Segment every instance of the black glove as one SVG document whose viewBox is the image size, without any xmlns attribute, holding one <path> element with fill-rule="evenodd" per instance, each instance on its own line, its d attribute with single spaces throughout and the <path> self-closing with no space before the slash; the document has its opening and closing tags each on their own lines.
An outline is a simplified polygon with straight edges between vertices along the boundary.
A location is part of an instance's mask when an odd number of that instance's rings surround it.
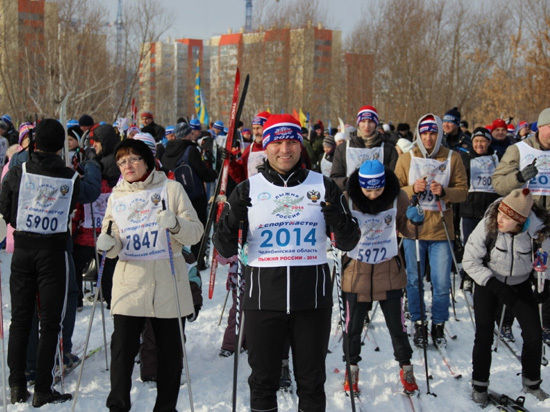
<svg viewBox="0 0 550 412">
<path fill-rule="evenodd" d="M 194 322 L 197 318 L 199 314 L 201 308 L 202 307 L 198 305 L 194 305 L 194 313 L 191 314 L 187 316 L 187 320 L 190 322 Z"/>
<path fill-rule="evenodd" d="M 247 217 L 248 207 L 252 207 L 251 199 L 246 192 L 240 191 L 238 196 L 236 200 L 231 205 L 231 209 L 233 214 L 239 219 Z"/>
<path fill-rule="evenodd" d="M 523 183 L 528 181 L 535 177 L 538 173 L 538 170 L 535 165 L 535 162 L 533 162 L 520 171 L 517 172 L 517 178 L 519 182 Z"/>
<path fill-rule="evenodd" d="M 321 205 L 321 210 L 324 216 L 325 221 L 327 225 L 332 228 L 337 227 L 345 220 L 338 205 L 331 203 L 327 203 L 323 201 L 319 204 Z"/>
<path fill-rule="evenodd" d="M 519 297 L 515 290 L 510 286 L 503 283 L 494 277 L 491 277 L 485 286 L 490 290 L 496 295 L 497 295 L 504 305 L 505 304 L 508 308 L 514 307 L 512 306 L 518 301 Z"/>
<path fill-rule="evenodd" d="M 217 149 L 220 150 L 220 155 L 222 160 L 227 159 L 228 159 L 231 161 L 235 160 L 236 157 L 234 153 L 233 152 L 228 150 L 224 147 L 225 148 L 221 148 Z"/>
</svg>

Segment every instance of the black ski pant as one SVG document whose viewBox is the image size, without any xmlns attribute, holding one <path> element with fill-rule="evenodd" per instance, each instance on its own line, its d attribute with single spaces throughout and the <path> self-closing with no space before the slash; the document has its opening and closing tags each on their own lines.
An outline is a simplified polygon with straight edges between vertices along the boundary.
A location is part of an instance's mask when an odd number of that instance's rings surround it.
<svg viewBox="0 0 550 412">
<path fill-rule="evenodd" d="M 40 301 L 40 335 L 38 343 L 35 389 L 39 392 L 49 392 L 52 386 L 53 374 L 59 334 L 66 304 L 69 275 L 68 252 L 61 250 L 42 250 L 19 248 L 15 248 L 11 263 L 10 292 L 12 309 L 10 330 L 8 346 L 8 365 L 10 369 L 9 382 L 10 387 L 19 386 L 26 387 L 25 371 L 28 341 L 35 310 L 35 304 L 38 293 Z"/>
<path fill-rule="evenodd" d="M 392 342 L 394 353 L 394 357 L 400 366 L 404 364 L 410 364 L 410 360 L 412 355 L 412 349 L 409 342 L 407 333 L 403 323 L 403 317 L 401 301 L 402 294 L 400 290 L 388 291 L 387 299 L 379 302 Z M 344 298 L 349 306 L 350 315 L 349 328 L 349 355 L 351 364 L 356 365 L 362 359 L 360 355 L 361 349 L 361 337 L 364 326 L 364 322 L 368 312 L 372 309 L 372 302 L 357 302 L 357 294 L 344 292 Z M 346 346 L 343 342 L 343 351 L 345 355 L 347 351 Z"/>
<path fill-rule="evenodd" d="M 252 369 L 249 379 L 251 411 L 277 411 L 277 393 L 281 370 L 281 355 L 285 341 L 289 339 L 292 352 L 294 372 L 299 400 L 298 410 L 305 412 L 320 412 L 326 410 L 326 397 L 324 389 L 324 384 L 326 379 L 325 362 L 330 332 L 331 308 L 300 311 L 288 313 L 281 311 L 269 311 L 245 310 L 245 332 L 247 337 L 248 353 L 248 362 Z"/>
<path fill-rule="evenodd" d="M 175 412 L 180 385 L 183 355 L 177 318 L 168 319 L 137 317 L 122 315 L 114 315 L 114 330 L 111 343 L 111 367 L 110 371 L 111 389 L 106 404 L 110 411 L 125 412 L 131 409 L 130 392 L 132 384 L 132 375 L 135 359 L 140 346 L 140 336 L 146 319 L 150 320 L 157 348 L 156 354 L 158 363 L 157 382 L 157 397 L 153 412 Z M 186 320 L 182 319 L 183 327 Z"/>
<path fill-rule="evenodd" d="M 542 337 L 538 309 L 534 299 L 530 284 L 527 281 L 519 285 L 512 286 L 506 285 L 506 287 L 513 288 L 520 297 L 510 309 L 518 321 L 521 328 L 523 343 L 521 358 L 522 368 L 522 376 L 530 381 L 540 381 L 540 371 L 542 347 Z M 474 292 L 474 308 L 476 328 L 472 359 L 473 367 L 472 380 L 476 382 L 487 383 L 489 380 L 495 322 L 499 321 L 497 314 L 499 307 L 499 297 L 486 287 L 475 285 Z"/>
</svg>

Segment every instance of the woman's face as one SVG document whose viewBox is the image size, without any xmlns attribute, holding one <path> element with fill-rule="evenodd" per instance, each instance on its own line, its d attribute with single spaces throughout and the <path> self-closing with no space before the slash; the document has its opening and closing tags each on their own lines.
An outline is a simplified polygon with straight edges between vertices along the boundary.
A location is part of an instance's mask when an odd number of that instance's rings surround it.
<svg viewBox="0 0 550 412">
<path fill-rule="evenodd" d="M 367 197 L 369 200 L 373 200 L 379 197 L 384 191 L 384 187 L 377 189 L 371 189 L 361 188 L 362 192 L 366 198 Z"/>
<path fill-rule="evenodd" d="M 499 210 L 497 217 L 498 230 L 503 233 L 517 233 L 519 230 L 519 223 L 500 211 Z"/>
<path fill-rule="evenodd" d="M 117 165 L 122 175 L 123 179 L 130 183 L 138 181 L 144 177 L 147 172 L 147 166 L 145 162 L 142 157 L 132 153 L 120 157 L 117 161 Z"/>
</svg>

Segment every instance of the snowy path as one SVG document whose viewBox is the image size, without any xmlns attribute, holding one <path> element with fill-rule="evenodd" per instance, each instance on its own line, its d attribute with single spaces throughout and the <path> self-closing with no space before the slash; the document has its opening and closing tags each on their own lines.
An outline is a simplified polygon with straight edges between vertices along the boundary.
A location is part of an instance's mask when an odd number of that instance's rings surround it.
<svg viewBox="0 0 550 412">
<path fill-rule="evenodd" d="M 197 321 L 187 325 L 186 334 L 195 410 L 199 412 L 218 412 L 231 410 L 232 377 L 233 359 L 217 357 L 226 321 L 227 309 L 221 326 L 217 326 L 224 298 L 227 267 L 219 267 L 213 301 L 207 298 L 208 271 L 202 271 L 204 300 L 204 306 Z M 474 334 L 462 296 L 458 293 L 457 312 L 460 322 L 448 321 L 448 331 L 459 336 L 454 340 L 449 340 L 447 350 L 452 367 L 464 377 L 456 381 L 449 373 L 435 349 L 428 350 L 430 372 L 433 376 L 429 386 L 438 397 L 427 396 L 422 353 L 416 349 L 413 358 L 417 381 L 423 394 L 421 398 L 423 411 L 472 411 L 479 410 L 470 399 L 471 354 Z M 374 318 L 372 332 L 380 347 L 380 351 L 375 353 L 372 341 L 366 340 L 361 353 L 363 359 L 360 363 L 360 386 L 364 410 L 400 411 L 407 408 L 398 392 L 399 368 L 393 357 L 391 343 L 380 308 Z M 94 412 L 106 410 L 105 403 L 109 390 L 109 373 L 105 371 L 104 351 L 101 351 L 86 361 L 77 410 Z M 350 401 L 341 390 L 345 367 L 342 358 L 341 346 L 335 333 L 338 317 L 338 308 L 336 298 L 333 310 L 333 328 L 328 346 L 333 352 L 327 356 L 327 411 L 351 411 Z M 515 374 L 521 371 L 519 363 L 501 346 L 498 353 L 493 354 L 491 388 L 496 391 L 505 392 L 511 396 L 520 396 L 521 378 Z M 132 393 L 133 411 L 148 412 L 153 409 L 156 393 L 155 386 L 139 382 L 139 368 L 137 364 L 134 371 Z M 2 279 L 4 322 L 7 350 L 7 341 L 10 318 L 9 277 L 10 256 L 2 251 L 0 255 Z M 240 359 L 238 391 L 238 411 L 248 411 L 249 395 L 247 380 L 250 370 L 244 354 Z M 75 350 L 79 355 L 82 350 L 91 307 L 91 303 L 86 303 L 84 311 L 78 314 L 73 340 Z M 102 345 L 100 310 L 96 311 L 89 349 Z M 280 395 L 279 400 L 279 411 L 297 411 L 296 395 Z M 526 406 L 531 411 L 550 411 L 550 399 L 543 403 L 528 396 Z M 189 410 L 187 387 L 182 385 L 177 409 L 181 412 Z M 75 390 L 79 368 L 65 380 L 65 390 L 71 392 Z M 43 406 L 42 411 L 70 411 L 71 403 L 60 404 Z M 543 388 L 550 392 L 550 367 L 542 368 Z M 9 411 L 24 411 L 32 409 L 27 403 L 8 407 Z M 106 310 L 108 340 L 112 332 L 112 320 Z M 515 324 L 514 335 L 520 340 L 520 332 Z"/>
</svg>

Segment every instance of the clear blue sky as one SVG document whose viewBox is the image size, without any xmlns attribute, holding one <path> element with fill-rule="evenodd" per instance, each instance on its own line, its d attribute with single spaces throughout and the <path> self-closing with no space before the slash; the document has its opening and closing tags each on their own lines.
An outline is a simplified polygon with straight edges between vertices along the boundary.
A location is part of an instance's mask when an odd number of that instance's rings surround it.
<svg viewBox="0 0 550 412">
<path fill-rule="evenodd" d="M 236 30 L 244 26 L 245 18 L 245 0 L 158 0 L 164 9 L 176 19 L 173 27 L 164 35 L 174 38 L 187 37 L 205 39 L 217 34 L 227 33 L 228 28 Z M 372 2 L 367 0 L 319 0 L 320 4 L 328 11 L 329 28 L 333 29 L 342 30 L 344 37 L 348 34 L 358 21 L 363 7 Z M 111 20 L 115 19 L 118 0 L 98 0 L 108 7 L 112 14 Z M 280 0 L 280 4 L 287 3 L 291 0 Z M 135 0 L 123 0 L 124 3 Z"/>
</svg>

